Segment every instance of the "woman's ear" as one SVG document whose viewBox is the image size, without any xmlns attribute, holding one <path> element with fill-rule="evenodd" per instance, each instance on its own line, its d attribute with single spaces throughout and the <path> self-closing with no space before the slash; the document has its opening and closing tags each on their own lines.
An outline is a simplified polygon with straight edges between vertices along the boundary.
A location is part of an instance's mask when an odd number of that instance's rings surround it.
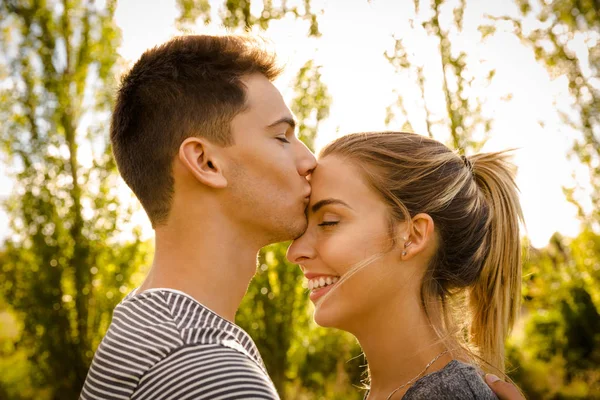
<svg viewBox="0 0 600 400">
<path fill-rule="evenodd" d="M 414 216 L 410 224 L 410 230 L 402 246 L 402 260 L 408 260 L 430 249 L 435 240 L 434 229 L 434 220 L 427 214 L 421 213 Z"/>
<path fill-rule="evenodd" d="M 183 165 L 198 181 L 207 186 L 220 189 L 227 187 L 227 181 L 223 173 L 218 147 L 202 138 L 194 137 L 189 137 L 182 142 L 179 149 L 178 158 Z"/>
</svg>

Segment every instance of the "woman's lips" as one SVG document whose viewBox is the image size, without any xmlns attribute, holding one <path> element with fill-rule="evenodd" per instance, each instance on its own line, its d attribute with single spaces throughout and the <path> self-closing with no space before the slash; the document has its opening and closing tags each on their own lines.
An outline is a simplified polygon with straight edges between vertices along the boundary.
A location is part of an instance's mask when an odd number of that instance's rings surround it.
<svg viewBox="0 0 600 400">
<path fill-rule="evenodd" d="M 329 291 L 331 287 L 336 285 L 340 278 L 339 276 L 332 275 L 328 275 L 316 272 L 305 273 L 305 275 L 308 281 L 307 287 L 310 291 L 310 299 L 314 301 L 321 297 Z"/>
<path fill-rule="evenodd" d="M 310 296 L 309 296 L 312 302 L 313 301 L 314 302 L 331 290 L 331 288 L 335 286 L 337 284 L 335 283 L 315 290 L 310 291 Z"/>
</svg>

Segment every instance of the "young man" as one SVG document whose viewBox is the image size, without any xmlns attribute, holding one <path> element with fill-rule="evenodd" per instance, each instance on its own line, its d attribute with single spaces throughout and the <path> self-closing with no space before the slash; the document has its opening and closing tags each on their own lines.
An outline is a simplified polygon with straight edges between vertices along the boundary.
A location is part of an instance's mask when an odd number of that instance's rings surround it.
<svg viewBox="0 0 600 400">
<path fill-rule="evenodd" d="M 237 36 L 188 36 L 178 38 L 146 52 L 124 78 L 118 95 L 111 126 L 111 140 L 116 161 L 122 177 L 140 200 L 155 229 L 155 258 L 145 283 L 116 307 L 111 325 L 96 353 L 81 394 L 81 399 L 195 399 L 242 398 L 277 399 L 277 394 L 251 338 L 233 323 L 236 311 L 256 270 L 256 256 L 261 247 L 271 243 L 293 239 L 304 231 L 307 223 L 304 211 L 310 195 L 310 187 L 306 177 L 316 165 L 315 156 L 296 138 L 294 117 L 271 82 L 278 74 L 274 56 L 262 49 L 254 39 Z"/>
<path fill-rule="evenodd" d="M 80 399 L 279 399 L 251 337 L 233 323 L 236 311 L 256 269 L 256 254 L 265 245 L 298 237 L 306 228 L 305 208 L 309 201 L 310 187 L 306 178 L 316 166 L 315 158 L 295 135 L 295 121 L 277 89 L 270 83 L 278 74 L 274 56 L 260 47 L 258 41 L 242 36 L 189 36 L 177 38 L 146 52 L 124 78 L 117 99 L 111 126 L 111 140 L 116 161 L 122 177 L 140 200 L 155 229 L 155 257 L 146 281 L 115 308 L 112 322 L 96 353 L 81 393 Z M 497 392 L 507 390 L 501 382 L 496 382 Z"/>
</svg>

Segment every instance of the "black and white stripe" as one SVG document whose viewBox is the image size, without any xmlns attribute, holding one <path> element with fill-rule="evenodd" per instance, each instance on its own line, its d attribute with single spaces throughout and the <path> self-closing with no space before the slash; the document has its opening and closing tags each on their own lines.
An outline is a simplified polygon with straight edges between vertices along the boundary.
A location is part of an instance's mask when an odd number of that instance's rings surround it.
<svg viewBox="0 0 600 400">
<path fill-rule="evenodd" d="M 184 293 L 169 289 L 153 289 L 139 294 L 131 293 L 115 308 L 111 324 L 95 355 L 80 396 L 80 400 L 111 399 L 153 400 L 158 399 L 198 400 L 203 399 L 279 399 L 254 343 L 247 333 L 237 326 L 222 318 Z"/>
</svg>

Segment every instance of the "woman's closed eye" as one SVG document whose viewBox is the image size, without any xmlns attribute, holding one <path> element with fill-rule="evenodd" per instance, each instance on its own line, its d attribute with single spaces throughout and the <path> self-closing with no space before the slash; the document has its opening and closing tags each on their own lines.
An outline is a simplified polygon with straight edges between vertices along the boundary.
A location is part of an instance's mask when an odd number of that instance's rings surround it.
<svg viewBox="0 0 600 400">
<path fill-rule="evenodd" d="M 321 214 L 321 215 L 317 217 L 320 222 L 319 221 L 318 226 L 324 228 L 329 228 L 339 224 L 341 220 L 341 218 L 337 213 L 329 212 L 331 211 L 326 211 Z"/>
<path fill-rule="evenodd" d="M 334 226 L 338 224 L 340 222 L 338 221 L 324 221 L 317 225 L 319 226 L 326 227 L 330 226 Z"/>
<path fill-rule="evenodd" d="M 290 141 L 284 136 L 278 136 L 275 138 L 283 143 L 290 143 Z"/>
</svg>

